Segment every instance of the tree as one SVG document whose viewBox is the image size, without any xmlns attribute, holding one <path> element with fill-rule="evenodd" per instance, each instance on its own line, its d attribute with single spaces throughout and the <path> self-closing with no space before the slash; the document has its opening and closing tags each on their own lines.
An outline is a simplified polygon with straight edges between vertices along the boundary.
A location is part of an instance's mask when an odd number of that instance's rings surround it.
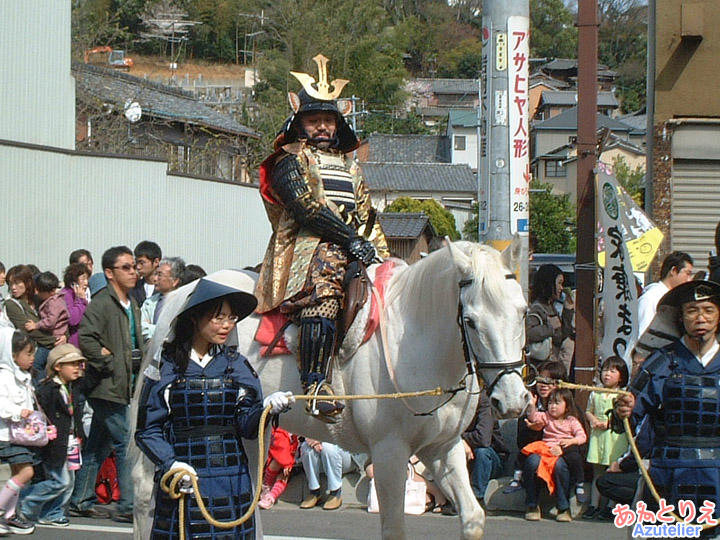
<svg viewBox="0 0 720 540">
<path fill-rule="evenodd" d="M 634 201 L 640 208 L 644 208 L 645 182 L 645 171 L 643 165 L 638 165 L 633 171 L 622 155 L 617 155 L 613 162 L 614 173 L 617 180 Z"/>
<path fill-rule="evenodd" d="M 530 198 L 530 245 L 533 252 L 544 253 L 572 253 L 576 251 L 576 207 L 570 200 L 568 195 L 552 195 L 553 184 L 533 180 L 530 185 L 531 189 Z"/>
<path fill-rule="evenodd" d="M 477 242 L 479 238 L 479 234 L 478 230 L 479 226 L 479 206 L 477 202 L 474 202 L 472 206 L 472 217 L 466 220 L 463 227 L 463 238 L 467 240 Z"/>
<path fill-rule="evenodd" d="M 530 42 L 531 56 L 538 58 L 542 57 L 557 58 L 575 58 L 577 54 L 578 40 L 577 30 L 574 25 L 572 13 L 567 9 L 562 0 L 530 0 L 530 21 L 531 27 Z"/>
<path fill-rule="evenodd" d="M 433 227 L 437 235 L 442 237 L 447 236 L 454 240 L 460 239 L 460 235 L 456 228 L 454 215 L 433 199 L 423 200 L 417 200 L 410 197 L 400 197 L 385 208 L 384 212 L 417 213 L 424 213 L 428 216 Z"/>
</svg>

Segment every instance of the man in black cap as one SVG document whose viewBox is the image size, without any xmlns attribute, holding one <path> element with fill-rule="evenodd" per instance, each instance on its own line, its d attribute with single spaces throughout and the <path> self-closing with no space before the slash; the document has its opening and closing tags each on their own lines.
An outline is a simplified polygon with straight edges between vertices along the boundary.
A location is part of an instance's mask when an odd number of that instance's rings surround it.
<svg viewBox="0 0 720 540">
<path fill-rule="evenodd" d="M 718 325 L 720 318 L 720 284 L 709 281 L 691 281 L 674 288 L 661 299 L 659 307 L 668 306 L 677 310 L 676 317 L 680 338 L 670 345 L 656 351 L 643 364 L 629 388 L 633 395 L 621 395 L 616 399 L 615 415 L 620 418 L 630 417 L 634 429 L 646 422 L 651 432 L 652 439 L 651 450 L 646 454 L 650 459 L 650 474 L 661 496 L 670 504 L 676 505 L 682 499 L 692 501 L 698 511 L 707 501 L 715 505 L 714 517 L 718 518 L 720 507 L 720 373 L 720 345 L 718 341 Z M 717 535 L 717 528 L 703 534 Z M 655 502 L 650 498 L 642 497 L 649 505 Z"/>
<path fill-rule="evenodd" d="M 273 232 L 260 272 L 256 293 L 259 301 L 258 311 L 262 313 L 278 309 L 300 324 L 300 363 L 302 384 L 307 391 L 319 395 L 331 395 L 330 386 L 324 383 L 328 371 L 336 333 L 336 320 L 344 299 L 343 283 L 350 263 L 357 260 L 367 266 L 388 252 L 371 204 L 370 196 L 359 167 L 350 154 L 359 144 L 356 136 L 342 115 L 349 111 L 349 104 L 335 101 L 348 81 L 337 79 L 327 82 L 327 58 L 319 54 L 314 59 L 318 67 L 319 81 L 304 73 L 290 72 L 304 85 L 299 94 L 289 93 L 294 114 L 289 117 L 275 143 L 275 152 L 262 163 L 260 171 L 260 189 Z M 344 406 L 338 401 L 309 402 L 309 412 L 330 423 Z"/>
</svg>

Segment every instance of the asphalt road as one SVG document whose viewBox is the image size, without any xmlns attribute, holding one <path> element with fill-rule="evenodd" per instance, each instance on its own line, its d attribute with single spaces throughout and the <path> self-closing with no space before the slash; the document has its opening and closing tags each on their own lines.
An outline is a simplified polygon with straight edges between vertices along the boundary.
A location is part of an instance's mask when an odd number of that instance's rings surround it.
<svg viewBox="0 0 720 540">
<path fill-rule="evenodd" d="M 337 511 L 324 511 L 319 508 L 304 511 L 289 503 L 279 503 L 276 507 L 261 513 L 266 540 L 307 540 L 311 539 L 352 540 L 380 540 L 380 518 L 358 507 L 344 507 Z M 551 517 L 538 522 L 527 522 L 520 515 L 491 515 L 488 519 L 484 540 L 520 539 L 525 540 L 627 540 L 627 531 L 616 529 L 612 523 L 587 522 L 579 520 L 569 523 L 557 523 Z M 132 530 L 130 526 L 115 523 L 109 520 L 96 520 L 72 518 L 70 527 L 61 529 L 39 526 L 30 538 L 34 540 L 121 540 L 132 539 Z M 409 540 L 435 540 L 456 539 L 460 537 L 460 523 L 458 518 L 426 514 L 422 516 L 407 516 L 406 523 Z"/>
</svg>

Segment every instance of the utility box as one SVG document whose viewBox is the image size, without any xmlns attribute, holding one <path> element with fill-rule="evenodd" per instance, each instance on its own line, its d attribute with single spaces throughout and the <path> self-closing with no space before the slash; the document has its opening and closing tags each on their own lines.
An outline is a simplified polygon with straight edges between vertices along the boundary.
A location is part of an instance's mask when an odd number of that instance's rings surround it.
<svg viewBox="0 0 720 540">
<path fill-rule="evenodd" d="M 681 36 L 683 40 L 702 40 L 703 36 L 703 4 L 696 2 L 686 2 L 681 5 Z"/>
</svg>

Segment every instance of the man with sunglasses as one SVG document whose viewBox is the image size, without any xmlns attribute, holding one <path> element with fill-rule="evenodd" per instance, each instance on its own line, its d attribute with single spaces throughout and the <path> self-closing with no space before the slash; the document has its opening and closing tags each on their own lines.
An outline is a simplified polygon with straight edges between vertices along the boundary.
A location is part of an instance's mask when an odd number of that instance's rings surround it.
<svg viewBox="0 0 720 540">
<path fill-rule="evenodd" d="M 87 401 L 94 411 L 88 438 L 83 450 L 83 467 L 79 469 L 70 503 L 69 515 L 77 517 L 108 518 L 110 513 L 95 506 L 95 480 L 99 468 L 114 448 L 116 453 L 118 479 L 121 495 L 114 521 L 132 522 L 132 501 L 133 489 L 130 477 L 130 465 L 125 461 L 129 432 L 129 405 L 132 393 L 134 376 L 140 364 L 143 342 L 140 311 L 136 302 L 128 294 L 137 283 L 137 274 L 133 253 L 126 245 L 109 248 L 102 256 L 102 269 L 109 285 L 95 294 L 84 315 L 79 327 L 79 346 L 88 361 L 83 388 Z"/>
</svg>

